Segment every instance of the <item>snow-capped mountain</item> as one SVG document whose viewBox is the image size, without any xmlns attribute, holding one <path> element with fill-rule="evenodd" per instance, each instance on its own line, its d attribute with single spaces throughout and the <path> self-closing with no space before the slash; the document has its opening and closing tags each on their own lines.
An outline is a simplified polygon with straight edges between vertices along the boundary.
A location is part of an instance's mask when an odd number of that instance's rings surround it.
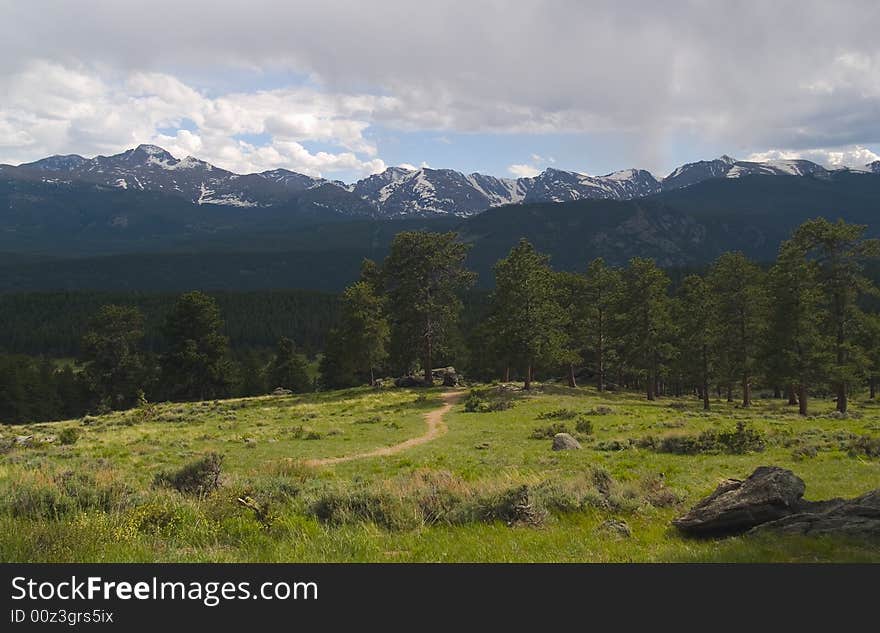
<svg viewBox="0 0 880 633">
<path fill-rule="evenodd" d="M 660 180 L 646 170 L 628 169 L 598 176 L 550 168 L 533 177 L 509 179 L 474 173 L 468 175 L 449 169 L 392 167 L 351 184 L 317 178 L 284 169 L 241 175 L 214 166 L 191 156 L 179 160 L 162 148 L 152 145 L 140 145 L 119 154 L 88 159 L 77 155 L 53 156 L 17 166 L 0 165 L 0 177 L 43 181 L 60 185 L 76 182 L 117 189 L 161 192 L 181 197 L 192 203 L 242 207 L 269 207 L 294 201 L 317 212 L 388 218 L 437 215 L 472 216 L 492 207 L 523 203 L 562 202 L 587 199 L 633 199 L 694 185 L 712 178 L 739 178 L 758 175 L 830 178 L 831 171 L 808 160 L 780 160 L 765 162 L 739 161 L 726 155 L 716 159 L 684 164 Z M 880 173 L 880 161 L 876 161 L 854 172 Z"/>
<path fill-rule="evenodd" d="M 549 168 L 534 178 L 522 179 L 528 181 L 527 192 L 523 202 L 561 202 L 585 199 L 628 199 L 650 195 L 659 191 L 661 185 L 649 171 L 635 169 L 630 169 L 616 172 L 603 176 L 592 176 Z"/>
<path fill-rule="evenodd" d="M 181 196 L 196 204 L 214 204 L 245 207 L 266 206 L 282 202 L 294 194 L 322 185 L 327 181 L 281 169 L 255 174 L 241 175 L 219 168 L 191 156 L 179 160 L 163 149 L 154 145 L 140 145 L 135 148 L 112 156 L 100 156 L 90 159 L 75 155 L 50 157 L 21 165 L 15 171 L 26 176 L 39 177 L 48 173 L 52 175 L 42 179 L 56 182 L 77 181 L 124 189 L 157 191 Z"/>
<path fill-rule="evenodd" d="M 423 168 L 416 170 L 392 167 L 379 174 L 372 175 L 354 184 L 351 191 L 374 205 L 379 215 L 387 217 L 432 214 L 449 214 L 463 216 L 473 215 L 491 207 L 523 201 L 526 192 L 521 181 L 493 177 L 475 173 L 468 175 L 452 170 Z"/>
</svg>

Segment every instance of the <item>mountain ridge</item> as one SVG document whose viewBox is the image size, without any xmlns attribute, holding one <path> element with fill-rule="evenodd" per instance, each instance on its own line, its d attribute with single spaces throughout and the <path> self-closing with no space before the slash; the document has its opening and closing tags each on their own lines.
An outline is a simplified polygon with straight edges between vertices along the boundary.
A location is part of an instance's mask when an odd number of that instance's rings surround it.
<svg viewBox="0 0 880 633">
<path fill-rule="evenodd" d="M 334 211 L 343 215 L 388 218 L 442 216 L 471 217 L 496 206 L 595 199 L 630 200 L 691 186 L 714 178 L 740 178 L 753 175 L 828 178 L 837 171 L 880 174 L 880 160 L 858 169 L 828 169 L 803 158 L 762 162 L 738 160 L 725 155 L 713 160 L 701 160 L 680 166 L 661 179 L 644 169 L 629 168 L 600 176 L 549 168 L 535 176 L 512 179 L 447 169 L 391 167 L 350 184 L 310 176 L 282 168 L 241 175 L 190 156 L 178 159 L 157 145 L 142 144 L 118 154 L 88 158 L 76 154 L 55 155 L 20 165 L 0 165 L 0 177 L 36 181 L 62 186 L 80 182 L 113 189 L 152 191 L 178 196 L 196 205 L 214 205 L 247 209 L 296 203 L 315 212 Z"/>
</svg>

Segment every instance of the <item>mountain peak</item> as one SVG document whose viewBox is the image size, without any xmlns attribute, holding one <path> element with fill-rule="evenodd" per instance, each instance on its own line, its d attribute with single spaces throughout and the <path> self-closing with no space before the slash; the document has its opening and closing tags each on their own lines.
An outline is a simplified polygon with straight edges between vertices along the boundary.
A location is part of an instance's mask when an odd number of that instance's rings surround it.
<svg viewBox="0 0 880 633">
<path fill-rule="evenodd" d="M 870 171 L 874 172 L 875 173 L 880 173 L 880 160 L 876 160 L 866 165 L 866 168 Z"/>
<path fill-rule="evenodd" d="M 163 148 L 159 146 L 150 144 L 140 144 L 134 148 L 134 152 L 138 152 L 153 156 L 161 155 L 164 156 L 171 156 L 169 152 Z"/>
</svg>

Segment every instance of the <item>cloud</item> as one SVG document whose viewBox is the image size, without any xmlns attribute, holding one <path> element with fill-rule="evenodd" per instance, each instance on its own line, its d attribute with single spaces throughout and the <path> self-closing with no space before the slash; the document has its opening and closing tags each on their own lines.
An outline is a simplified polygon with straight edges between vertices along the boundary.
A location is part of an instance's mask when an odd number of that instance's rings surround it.
<svg viewBox="0 0 880 633">
<path fill-rule="evenodd" d="M 538 175 L 541 171 L 540 169 L 528 164 L 513 164 L 508 167 L 508 172 L 518 178 L 533 177 Z"/>
<path fill-rule="evenodd" d="M 422 161 L 418 167 L 412 164 L 408 163 L 400 163 L 398 166 L 404 169 L 412 171 L 416 171 L 419 169 L 432 168 L 426 161 Z"/>
<path fill-rule="evenodd" d="M 82 66 L 68 67 L 42 60 L 29 63 L 18 72 L 0 78 L 0 91 L 6 96 L 0 104 L 0 162 L 20 162 L 55 153 L 110 154 L 147 141 L 164 147 L 177 156 L 193 155 L 239 173 L 283 167 L 315 176 L 338 171 L 366 174 L 384 170 L 385 162 L 377 156 L 377 147 L 363 135 L 370 123 L 362 118 L 390 101 L 382 97 L 320 93 L 310 88 L 270 90 L 208 97 L 169 74 L 136 72 L 128 75 Z M 304 146 L 308 141 L 338 147 L 339 151 L 310 151 Z M 259 143 L 246 139 L 257 136 L 266 139 Z"/>
<path fill-rule="evenodd" d="M 862 167 L 876 160 L 880 160 L 880 156 L 869 149 L 859 145 L 854 145 L 845 147 L 796 150 L 789 150 L 773 149 L 762 152 L 751 153 L 746 160 L 761 162 L 775 160 L 806 159 L 831 168 L 852 167 Z"/>
<path fill-rule="evenodd" d="M 8 96 L 9 81 L 35 60 L 46 59 L 46 69 L 63 68 L 70 78 L 49 71 L 46 90 L 33 85 L 27 94 L 46 99 L 23 105 L 11 120 L 9 98 L 2 99 L 6 127 L 0 122 L 0 143 L 36 149 L 65 134 L 89 147 L 118 144 L 159 125 L 174 127 L 178 111 L 190 111 L 193 102 L 209 102 L 187 116 L 197 124 L 205 151 L 233 155 L 235 144 L 216 140 L 237 135 L 267 135 L 299 142 L 330 143 L 368 163 L 380 154 L 367 131 L 375 125 L 398 130 L 431 130 L 435 139 L 451 133 L 536 134 L 599 134 L 618 139 L 621 162 L 660 168 L 684 145 L 722 147 L 727 153 L 743 155 L 773 147 L 794 151 L 880 144 L 880 41 L 876 36 L 880 7 L 876 0 L 791 0 L 718 3 L 693 0 L 673 3 L 560 0 L 523 0 L 514 6 L 500 0 L 452 0 L 414 5 L 410 0 L 387 0 L 377 3 L 330 0 L 314 3 L 155 0 L 149 3 L 47 0 L 39 3 L 9 3 L 1 24 L 0 89 Z M 278 77 L 297 76 L 311 87 L 285 91 Z M 146 112 L 128 112 L 122 105 L 132 98 L 134 109 L 156 107 L 158 122 Z M 118 92 L 116 82 L 132 78 L 130 86 Z M 118 97 L 103 105 L 108 87 Z M 62 114 L 35 117 L 33 109 Z M 163 98 L 149 102 L 148 94 L 161 94 Z"/>
</svg>

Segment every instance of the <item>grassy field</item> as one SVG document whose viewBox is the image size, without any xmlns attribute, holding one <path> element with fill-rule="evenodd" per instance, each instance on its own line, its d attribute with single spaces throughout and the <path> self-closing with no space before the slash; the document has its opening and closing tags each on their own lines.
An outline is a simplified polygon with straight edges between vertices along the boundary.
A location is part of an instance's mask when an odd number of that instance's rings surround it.
<svg viewBox="0 0 880 633">
<path fill-rule="evenodd" d="M 0 428 L 0 561 L 880 561 L 879 544 L 818 538 L 742 537 L 712 540 L 687 540 L 670 527 L 670 520 L 714 489 L 720 478 L 747 476 L 759 464 L 790 468 L 807 482 L 807 499 L 855 495 L 880 486 L 880 463 L 876 449 L 880 432 L 880 405 L 856 398 L 847 418 L 836 417 L 831 402 L 813 401 L 814 415 L 804 420 L 780 400 L 760 399 L 748 410 L 717 400 L 706 414 L 696 399 L 662 399 L 649 404 L 637 394 L 597 394 L 594 390 L 545 385 L 529 395 L 497 386 L 482 387 L 466 413 L 464 398 L 443 418 L 449 431 L 433 441 L 396 454 L 324 466 L 307 466 L 305 460 L 355 454 L 401 442 L 425 432 L 424 414 L 440 406 L 440 390 L 355 390 L 287 397 L 268 397 L 189 404 L 165 404 L 81 420 Z M 174 489 L 174 472 L 212 452 L 222 455 L 220 487 L 198 495 Z M 584 450 L 553 452 L 550 445 L 558 424 L 580 439 Z M 612 528 L 609 519 L 627 523 L 630 537 Z M 16 446 L 15 436 L 34 435 L 30 446 Z"/>
</svg>

